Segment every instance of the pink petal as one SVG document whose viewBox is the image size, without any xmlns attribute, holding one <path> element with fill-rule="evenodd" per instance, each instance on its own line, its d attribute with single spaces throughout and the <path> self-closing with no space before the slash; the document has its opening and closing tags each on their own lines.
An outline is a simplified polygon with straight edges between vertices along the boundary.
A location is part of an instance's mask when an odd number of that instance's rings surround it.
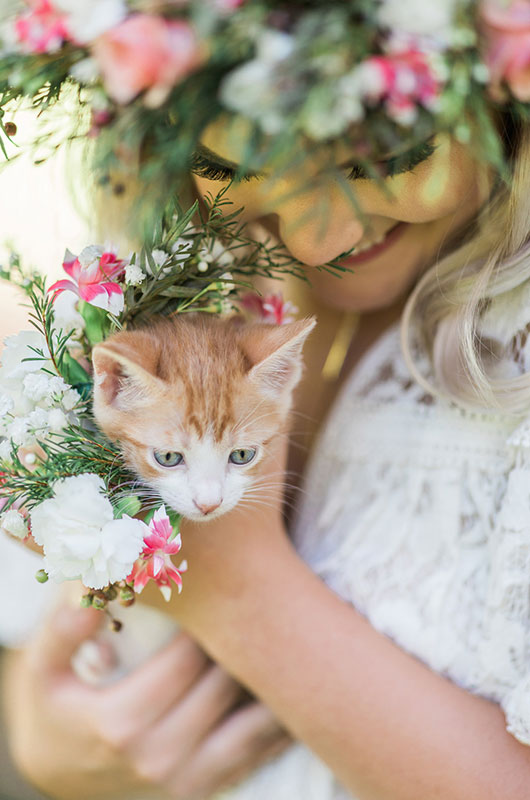
<svg viewBox="0 0 530 800">
<path fill-rule="evenodd" d="M 165 538 L 160 536 L 156 532 L 152 532 L 154 533 L 149 534 L 144 537 L 144 544 L 149 550 L 154 551 L 164 548 L 166 542 Z"/>
<path fill-rule="evenodd" d="M 67 250 L 65 254 L 65 259 L 62 264 L 63 268 L 67 273 L 70 277 L 77 281 L 81 270 L 81 265 L 77 257 L 74 256 Z"/>
<path fill-rule="evenodd" d="M 54 297 L 64 291 L 70 291 L 79 296 L 80 296 L 79 290 L 77 285 L 72 281 L 64 279 L 59 281 L 58 281 L 48 288 L 48 293 L 54 293 Z"/>
<path fill-rule="evenodd" d="M 79 294 L 84 300 L 94 306 L 99 307 L 114 314 L 120 313 L 123 309 L 124 305 L 123 289 L 115 283 L 105 283 L 103 284 L 88 284 L 80 287 Z"/>
<path fill-rule="evenodd" d="M 172 590 L 170 586 L 159 586 L 161 592 L 166 602 L 169 602 L 171 598 L 172 592 Z"/>
</svg>

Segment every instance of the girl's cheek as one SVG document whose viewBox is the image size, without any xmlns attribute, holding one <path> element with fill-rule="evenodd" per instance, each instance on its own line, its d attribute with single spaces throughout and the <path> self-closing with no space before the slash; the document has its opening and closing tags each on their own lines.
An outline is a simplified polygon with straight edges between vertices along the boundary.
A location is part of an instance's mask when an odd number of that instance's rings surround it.
<svg viewBox="0 0 530 800">
<path fill-rule="evenodd" d="M 470 205 L 477 207 L 486 199 L 491 189 L 491 175 L 485 167 L 477 163 L 466 148 L 452 141 L 447 137 L 433 156 L 410 173 L 404 173 L 387 180 L 384 188 L 365 182 L 359 183 L 357 189 L 359 200 L 366 214 L 376 214 L 411 223 L 421 223 L 430 222 L 444 217 Z"/>
</svg>

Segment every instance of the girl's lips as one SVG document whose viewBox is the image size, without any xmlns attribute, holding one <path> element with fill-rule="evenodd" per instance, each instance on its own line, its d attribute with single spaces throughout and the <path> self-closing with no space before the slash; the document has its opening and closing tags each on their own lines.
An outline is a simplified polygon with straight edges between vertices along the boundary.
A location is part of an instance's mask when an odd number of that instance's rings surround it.
<svg viewBox="0 0 530 800">
<path fill-rule="evenodd" d="M 405 222 L 401 222 L 390 228 L 383 240 L 369 249 L 357 255 L 351 255 L 337 263 L 342 267 L 354 267 L 379 255 L 394 244 L 395 242 L 402 234 L 409 225 Z"/>
</svg>

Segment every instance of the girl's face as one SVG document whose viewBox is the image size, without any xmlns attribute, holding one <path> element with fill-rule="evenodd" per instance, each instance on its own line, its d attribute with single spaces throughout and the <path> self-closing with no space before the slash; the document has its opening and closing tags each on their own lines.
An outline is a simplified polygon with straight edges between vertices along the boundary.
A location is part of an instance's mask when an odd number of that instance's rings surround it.
<svg viewBox="0 0 530 800">
<path fill-rule="evenodd" d="M 342 144 L 335 147 L 334 160 L 348 184 L 332 171 L 323 167 L 324 152 L 308 157 L 302 164 L 275 175 L 272 167 L 230 186 L 226 196 L 237 208 L 243 207 L 242 221 L 259 224 L 252 229 L 253 235 L 272 234 L 283 243 L 297 260 L 311 268 L 335 259 L 354 248 L 353 254 L 338 261 L 349 270 L 340 281 L 323 271 L 311 270 L 311 281 L 321 298 L 334 306 L 350 310 L 369 311 L 389 306 L 403 298 L 423 271 L 475 213 L 487 197 L 491 188 L 491 175 L 473 159 L 472 150 L 441 134 L 404 152 L 386 155 L 381 164 L 388 176 L 382 181 L 369 180 L 355 164 L 355 153 Z M 216 193 L 231 180 L 242 155 L 238 136 L 220 122 L 210 126 L 204 135 L 194 165 L 194 178 L 199 194 Z"/>
</svg>

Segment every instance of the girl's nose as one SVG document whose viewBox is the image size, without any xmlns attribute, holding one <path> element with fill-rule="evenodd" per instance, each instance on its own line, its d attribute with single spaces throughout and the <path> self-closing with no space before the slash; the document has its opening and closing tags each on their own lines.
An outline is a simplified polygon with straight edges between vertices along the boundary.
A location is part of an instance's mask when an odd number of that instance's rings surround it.
<svg viewBox="0 0 530 800">
<path fill-rule="evenodd" d="M 286 200 L 269 201 L 266 227 L 281 240 L 294 258 L 309 266 L 318 266 L 333 260 L 359 243 L 365 232 L 366 220 L 361 221 L 359 213 L 352 201 L 336 186 L 327 184 L 316 191 L 295 193 Z M 326 193 L 322 202 L 323 191 Z"/>
<path fill-rule="evenodd" d="M 310 222 L 297 224 L 296 220 L 289 217 L 279 216 L 279 236 L 293 257 L 302 263 L 311 266 L 319 266 L 335 259 L 352 248 L 360 242 L 364 233 L 364 229 L 361 223 L 355 218 L 347 220 L 331 216 L 329 220 L 317 218 Z"/>
</svg>

